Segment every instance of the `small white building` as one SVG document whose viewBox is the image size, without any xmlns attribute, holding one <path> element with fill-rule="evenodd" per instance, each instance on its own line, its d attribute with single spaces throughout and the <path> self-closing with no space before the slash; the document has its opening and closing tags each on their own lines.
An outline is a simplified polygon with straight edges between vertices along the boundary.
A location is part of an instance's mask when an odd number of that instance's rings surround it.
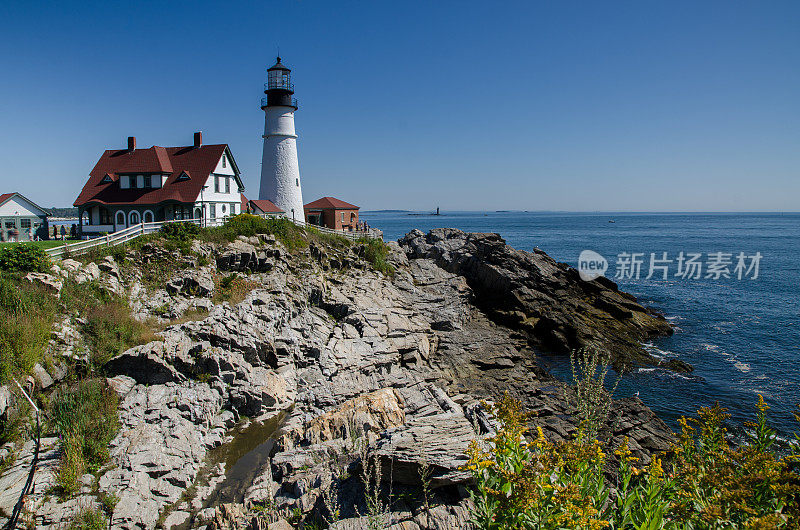
<svg viewBox="0 0 800 530">
<path fill-rule="evenodd" d="M 202 145 L 202 133 L 196 132 L 193 145 L 182 147 L 166 147 L 156 146 L 137 150 L 135 137 L 128 137 L 128 149 L 105 151 L 95 166 L 74 204 L 79 209 L 80 233 L 86 235 L 114 232 L 142 222 L 197 219 L 209 224 L 242 212 L 241 197 L 244 188 L 238 167 L 227 144 Z"/>
<path fill-rule="evenodd" d="M 48 218 L 49 212 L 17 192 L 0 194 L 0 239 L 7 241 L 13 240 L 24 241 L 48 238 Z"/>
</svg>

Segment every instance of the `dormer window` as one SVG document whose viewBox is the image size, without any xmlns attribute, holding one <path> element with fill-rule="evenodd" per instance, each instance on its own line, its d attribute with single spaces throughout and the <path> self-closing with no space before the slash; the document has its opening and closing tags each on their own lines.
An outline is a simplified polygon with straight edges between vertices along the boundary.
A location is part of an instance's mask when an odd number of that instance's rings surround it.
<svg viewBox="0 0 800 530">
<path fill-rule="evenodd" d="M 107 174 L 101 179 L 100 183 L 103 184 L 107 184 L 112 182 L 112 179 L 109 174 Z"/>
<path fill-rule="evenodd" d="M 191 178 L 187 171 L 183 171 L 178 177 L 175 182 L 179 182 L 189 180 Z"/>
</svg>

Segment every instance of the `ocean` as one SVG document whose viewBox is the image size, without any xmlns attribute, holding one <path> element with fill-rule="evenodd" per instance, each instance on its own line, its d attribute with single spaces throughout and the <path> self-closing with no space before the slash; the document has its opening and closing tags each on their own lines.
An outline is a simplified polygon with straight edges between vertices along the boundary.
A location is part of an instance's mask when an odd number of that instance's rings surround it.
<svg viewBox="0 0 800 530">
<path fill-rule="evenodd" d="M 365 212 L 360 217 L 374 227 L 383 230 L 385 240 L 396 240 L 414 228 L 426 231 L 438 227 L 450 227 L 472 232 L 497 232 L 514 248 L 531 251 L 536 246 L 557 260 L 577 268 L 579 253 L 591 249 L 606 258 L 609 267 L 606 276 L 617 282 L 622 290 L 635 294 L 641 303 L 661 311 L 675 326 L 675 334 L 645 345 L 653 354 L 680 358 L 696 368 L 691 374 L 678 374 L 663 369 L 641 368 L 622 377 L 615 397 L 623 397 L 639 393 L 639 397 L 675 429 L 679 417 L 695 413 L 698 408 L 719 402 L 732 416 L 731 425 L 740 425 L 753 419 L 759 393 L 770 407 L 770 422 L 783 438 L 800 429 L 792 414 L 800 402 L 800 214 L 720 213 L 705 214 L 493 212 L 444 212 L 439 217 L 422 213 L 393 211 Z M 544 363 L 555 375 L 569 380 L 569 362 L 562 357 L 544 357 Z M 693 256 L 701 271 L 687 266 Z M 635 263 L 640 263 L 640 275 L 636 274 Z M 654 269 L 649 280 L 652 253 Z"/>
</svg>

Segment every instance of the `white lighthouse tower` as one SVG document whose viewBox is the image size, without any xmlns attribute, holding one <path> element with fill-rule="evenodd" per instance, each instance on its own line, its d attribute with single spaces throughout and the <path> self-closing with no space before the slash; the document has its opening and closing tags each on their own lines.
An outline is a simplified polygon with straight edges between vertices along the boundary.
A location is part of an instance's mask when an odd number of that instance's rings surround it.
<svg viewBox="0 0 800 530">
<path fill-rule="evenodd" d="M 293 86 L 290 80 L 290 69 L 283 65 L 279 56 L 276 63 L 268 69 L 268 78 L 264 91 L 266 95 L 261 101 L 261 107 L 265 112 L 265 126 L 263 138 L 263 147 L 261 177 L 259 199 L 268 199 L 285 212 L 289 219 L 304 220 L 304 213 L 296 141 L 297 137 L 294 122 L 294 113 L 297 109 L 297 102 L 291 97 L 294 93 Z"/>
</svg>

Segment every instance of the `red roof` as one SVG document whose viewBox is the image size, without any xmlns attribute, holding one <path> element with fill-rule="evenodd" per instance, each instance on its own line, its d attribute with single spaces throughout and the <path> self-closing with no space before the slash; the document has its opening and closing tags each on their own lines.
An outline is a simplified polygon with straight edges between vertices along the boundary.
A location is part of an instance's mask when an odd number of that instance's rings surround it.
<svg viewBox="0 0 800 530">
<path fill-rule="evenodd" d="M 147 149 L 123 150 L 106 150 L 90 174 L 89 178 L 75 202 L 73 206 L 82 206 L 88 203 L 111 204 L 156 204 L 166 202 L 178 202 L 187 203 L 196 202 L 209 174 L 213 172 L 223 153 L 227 150 L 236 175 L 237 184 L 242 185 L 227 144 L 217 144 L 198 147 L 166 147 L 154 146 Z M 169 174 L 166 182 L 160 189 L 138 188 L 121 189 L 118 183 L 120 174 L 149 174 L 156 173 Z M 185 171 L 191 178 L 178 181 L 179 176 Z M 111 178 L 111 182 L 101 183 L 107 173 Z"/>
<path fill-rule="evenodd" d="M 10 193 L 0 194 L 0 205 L 1 205 L 11 198 L 15 196 L 19 196 L 26 201 L 43 212 L 47 215 L 51 215 L 48 211 L 32 201 L 18 192 L 14 192 Z"/>
<path fill-rule="evenodd" d="M 359 207 L 341 200 L 331 197 L 324 197 L 304 205 L 304 209 L 359 209 Z"/>
<path fill-rule="evenodd" d="M 245 213 L 248 211 L 248 205 L 249 201 L 243 193 L 240 193 L 240 212 Z"/>
<path fill-rule="evenodd" d="M 249 201 L 252 205 L 259 209 L 262 213 L 283 213 L 284 211 L 277 207 L 274 203 L 269 200 L 263 199 L 253 200 Z"/>
</svg>

